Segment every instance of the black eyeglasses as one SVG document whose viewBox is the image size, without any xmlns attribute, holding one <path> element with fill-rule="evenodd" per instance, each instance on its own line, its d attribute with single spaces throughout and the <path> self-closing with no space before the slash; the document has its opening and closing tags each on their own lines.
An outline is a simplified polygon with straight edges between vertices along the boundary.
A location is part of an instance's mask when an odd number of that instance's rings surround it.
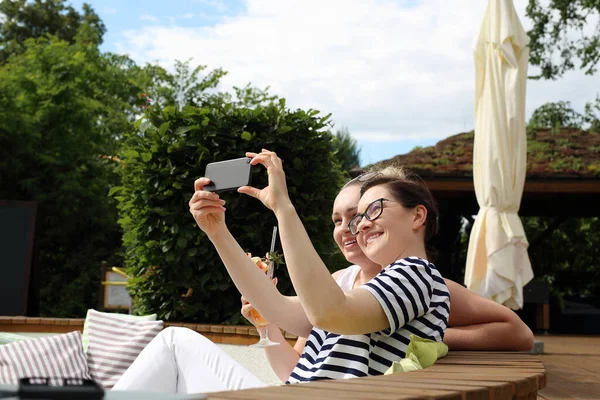
<svg viewBox="0 0 600 400">
<path fill-rule="evenodd" d="M 370 221 L 373 221 L 380 217 L 383 211 L 383 201 L 393 201 L 384 198 L 380 198 L 370 203 L 367 207 L 364 213 L 359 213 L 354 216 L 350 221 L 348 226 L 351 234 L 356 236 L 358 232 L 358 224 L 362 221 L 363 217 Z"/>
</svg>

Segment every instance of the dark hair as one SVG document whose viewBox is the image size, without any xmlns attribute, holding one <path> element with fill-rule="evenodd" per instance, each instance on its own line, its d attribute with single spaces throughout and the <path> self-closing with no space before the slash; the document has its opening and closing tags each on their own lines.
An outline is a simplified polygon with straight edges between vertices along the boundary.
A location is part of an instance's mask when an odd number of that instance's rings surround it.
<svg viewBox="0 0 600 400">
<path fill-rule="evenodd" d="M 403 179 L 383 176 L 374 178 L 369 180 L 362 185 L 360 192 L 361 196 L 369 189 L 376 186 L 384 185 L 390 192 L 394 199 L 399 202 L 402 206 L 410 209 L 422 204 L 427 210 L 427 215 L 425 223 L 425 246 L 428 258 L 432 261 L 435 256 L 435 250 L 431 247 L 430 242 L 438 230 L 438 210 L 437 205 L 427 186 L 417 175 L 412 174 Z"/>
</svg>

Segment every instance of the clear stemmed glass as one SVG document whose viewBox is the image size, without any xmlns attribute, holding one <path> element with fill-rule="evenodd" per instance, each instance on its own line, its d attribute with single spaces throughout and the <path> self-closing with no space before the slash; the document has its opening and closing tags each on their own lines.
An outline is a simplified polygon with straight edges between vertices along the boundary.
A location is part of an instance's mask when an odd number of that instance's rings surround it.
<svg viewBox="0 0 600 400">
<path fill-rule="evenodd" d="M 262 348 L 266 347 L 279 345 L 281 343 L 271 341 L 268 336 L 268 328 L 269 322 L 263 318 L 257 310 L 252 309 L 249 314 L 253 319 L 256 327 L 259 334 L 260 338 L 258 342 L 249 346 L 250 347 Z M 275 262 L 267 257 L 267 258 L 258 260 L 266 266 L 266 270 L 264 271 L 272 282 L 274 272 Z M 257 260 L 257 264 L 260 268 L 261 265 Z"/>
</svg>

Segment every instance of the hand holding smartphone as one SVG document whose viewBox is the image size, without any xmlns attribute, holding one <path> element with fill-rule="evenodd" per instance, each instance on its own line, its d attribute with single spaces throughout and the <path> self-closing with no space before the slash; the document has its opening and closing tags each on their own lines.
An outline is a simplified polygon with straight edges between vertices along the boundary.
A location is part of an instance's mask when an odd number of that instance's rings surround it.
<svg viewBox="0 0 600 400">
<path fill-rule="evenodd" d="M 251 181 L 251 169 L 252 167 L 250 158 L 245 157 L 241 158 L 211 163 L 206 166 L 205 175 L 212 182 L 204 187 L 204 191 L 219 192 L 236 189 L 242 186 L 250 185 Z"/>
</svg>

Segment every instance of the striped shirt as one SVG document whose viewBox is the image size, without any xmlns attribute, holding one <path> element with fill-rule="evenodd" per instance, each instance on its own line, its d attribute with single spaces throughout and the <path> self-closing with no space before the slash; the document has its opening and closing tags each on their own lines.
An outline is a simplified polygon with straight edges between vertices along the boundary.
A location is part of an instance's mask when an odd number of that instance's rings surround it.
<svg viewBox="0 0 600 400">
<path fill-rule="evenodd" d="M 340 379 L 383 374 L 394 362 L 404 358 L 411 334 L 436 341 L 442 341 L 448 322 L 450 307 L 450 299 L 448 290 L 440 274 L 432 263 L 417 257 L 409 257 L 397 261 L 384 268 L 377 276 L 360 287 L 369 291 L 379 302 L 389 321 L 389 328 L 374 333 L 355 335 L 339 335 L 316 328 L 312 328 L 301 358 L 289 377 L 289 383 L 312 381 L 324 379 Z"/>
</svg>

